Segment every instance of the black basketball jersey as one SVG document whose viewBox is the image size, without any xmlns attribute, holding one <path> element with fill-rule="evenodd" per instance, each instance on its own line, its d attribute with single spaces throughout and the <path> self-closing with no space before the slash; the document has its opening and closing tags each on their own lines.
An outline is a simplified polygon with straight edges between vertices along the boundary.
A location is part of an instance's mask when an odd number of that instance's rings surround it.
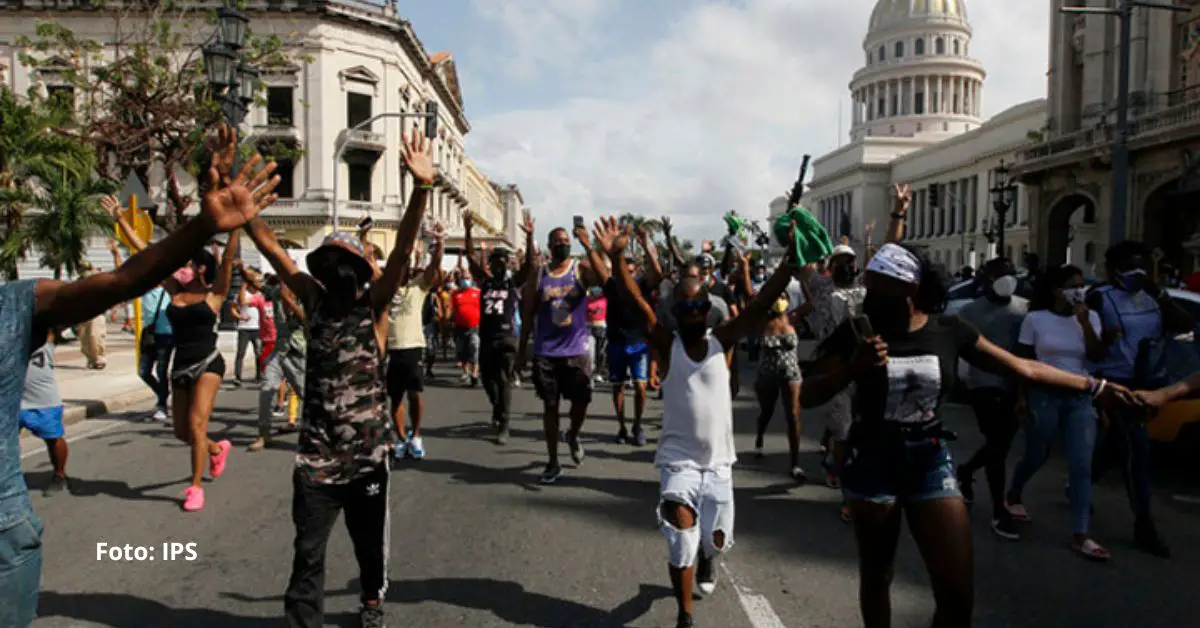
<svg viewBox="0 0 1200 628">
<path fill-rule="evenodd" d="M 493 342 L 515 339 L 515 327 L 514 323 L 519 301 L 519 289 L 509 277 L 485 279 L 480 285 L 481 301 L 480 337 L 483 342 Z"/>
</svg>

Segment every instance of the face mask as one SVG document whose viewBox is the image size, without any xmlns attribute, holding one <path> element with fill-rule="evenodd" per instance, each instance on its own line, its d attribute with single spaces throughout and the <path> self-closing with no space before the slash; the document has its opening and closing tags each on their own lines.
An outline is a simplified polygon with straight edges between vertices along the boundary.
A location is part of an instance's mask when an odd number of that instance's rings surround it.
<svg viewBox="0 0 1200 628">
<path fill-rule="evenodd" d="M 1118 278 L 1118 286 L 1123 290 L 1127 292 L 1137 292 L 1142 290 L 1145 284 L 1146 274 L 1144 270 L 1138 269 L 1134 269 L 1120 274 Z"/>
<path fill-rule="evenodd" d="M 327 291 L 339 299 L 354 300 L 361 285 L 358 274 L 353 266 L 349 264 L 339 264 L 323 273 L 323 277 L 318 278 Z"/>
<path fill-rule="evenodd" d="M 1086 290 L 1087 289 L 1081 287 L 1079 288 L 1071 288 L 1063 289 L 1062 292 L 1064 298 L 1069 304 L 1076 305 L 1084 303 Z"/>
<path fill-rule="evenodd" d="M 911 315 L 907 298 L 901 297 L 874 295 L 869 292 L 864 296 L 863 307 L 863 313 L 868 317 L 875 332 L 882 336 L 901 334 L 908 332 Z"/>
<path fill-rule="evenodd" d="M 570 255 L 571 247 L 570 243 L 554 244 L 550 247 L 552 258 L 556 261 L 560 262 L 567 259 Z"/>
<path fill-rule="evenodd" d="M 763 273 L 759 272 L 754 275 L 754 280 L 757 282 L 761 282 L 765 280 L 765 273 Z"/>
<path fill-rule="evenodd" d="M 490 266 L 491 274 L 495 277 L 499 278 L 504 276 L 507 269 L 506 265 L 502 263 L 495 263 Z"/>
<path fill-rule="evenodd" d="M 858 268 L 851 266 L 837 265 L 832 268 L 832 275 L 835 282 L 841 284 L 846 284 L 852 282 L 858 274 Z"/>
<path fill-rule="evenodd" d="M 994 280 L 991 284 L 991 288 L 992 294 L 1001 299 L 1008 299 L 1012 297 L 1015 292 L 1018 285 L 1018 281 L 1016 277 L 1012 275 L 1005 275 Z"/>
<path fill-rule="evenodd" d="M 682 341 L 686 343 L 690 343 L 698 341 L 704 338 L 707 332 L 707 326 L 704 320 L 699 321 L 681 322 L 679 326 L 679 334 Z"/>
<path fill-rule="evenodd" d="M 460 289 L 467 289 L 472 287 L 472 281 L 464 279 L 465 280 L 460 280 L 459 285 Z"/>
</svg>

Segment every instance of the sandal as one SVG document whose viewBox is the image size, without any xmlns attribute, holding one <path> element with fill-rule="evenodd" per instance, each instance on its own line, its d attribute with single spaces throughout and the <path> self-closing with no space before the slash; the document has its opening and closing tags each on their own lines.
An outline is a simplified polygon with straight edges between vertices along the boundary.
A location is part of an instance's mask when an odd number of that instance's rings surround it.
<svg viewBox="0 0 1200 628">
<path fill-rule="evenodd" d="M 1082 544 L 1078 544 L 1073 541 L 1071 545 L 1072 550 L 1078 553 L 1087 559 L 1098 562 L 1108 562 L 1111 558 L 1111 553 L 1092 539 L 1088 538 Z"/>
<path fill-rule="evenodd" d="M 1032 519 L 1027 510 L 1023 504 L 1007 504 L 1007 509 L 1014 521 L 1022 523 L 1030 523 Z"/>
</svg>

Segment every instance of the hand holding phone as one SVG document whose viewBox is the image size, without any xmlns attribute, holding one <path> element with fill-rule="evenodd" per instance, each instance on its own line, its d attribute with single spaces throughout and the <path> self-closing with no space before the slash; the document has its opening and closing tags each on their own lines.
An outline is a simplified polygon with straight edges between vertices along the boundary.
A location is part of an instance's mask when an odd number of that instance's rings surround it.
<svg viewBox="0 0 1200 628">
<path fill-rule="evenodd" d="M 573 220 L 574 220 L 574 228 L 578 229 L 579 228 L 586 228 L 585 221 L 583 217 L 584 216 L 576 215 Z"/>
<path fill-rule="evenodd" d="M 359 231 L 365 231 L 371 229 L 373 226 L 373 218 L 369 215 L 364 217 L 359 221 L 358 226 Z"/>
</svg>

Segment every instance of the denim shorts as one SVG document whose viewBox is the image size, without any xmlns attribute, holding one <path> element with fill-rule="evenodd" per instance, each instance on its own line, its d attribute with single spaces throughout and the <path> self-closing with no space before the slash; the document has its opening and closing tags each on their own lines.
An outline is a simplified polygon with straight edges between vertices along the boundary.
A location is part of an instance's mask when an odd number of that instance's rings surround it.
<svg viewBox="0 0 1200 628">
<path fill-rule="evenodd" d="M 649 360 L 649 346 L 644 342 L 637 343 L 609 343 L 607 347 L 607 359 L 609 374 L 609 382 L 614 383 L 623 383 L 627 381 L 640 382 L 648 382 Z"/>
<path fill-rule="evenodd" d="M 851 430 L 841 480 L 847 499 L 883 504 L 905 505 L 923 501 L 948 498 L 961 498 L 953 461 L 945 441 L 938 438 L 911 439 L 892 432 L 882 433 L 856 425 Z"/>
<path fill-rule="evenodd" d="M 42 561 L 42 523 L 31 511 L 14 519 L 6 519 L 0 530 L 0 627 L 26 627 L 32 624 L 36 616 Z"/>
</svg>

